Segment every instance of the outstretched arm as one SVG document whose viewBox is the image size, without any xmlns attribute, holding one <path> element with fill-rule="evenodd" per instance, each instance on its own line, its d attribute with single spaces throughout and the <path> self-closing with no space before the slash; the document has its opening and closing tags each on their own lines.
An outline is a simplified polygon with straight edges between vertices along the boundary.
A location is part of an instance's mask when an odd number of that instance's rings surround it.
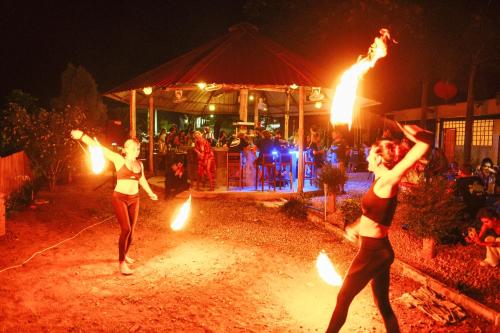
<svg viewBox="0 0 500 333">
<path fill-rule="evenodd" d="M 401 125 L 396 123 L 408 139 L 414 142 L 415 144 L 408 152 L 401 161 L 398 162 L 389 172 L 389 177 L 385 178 L 385 182 L 394 184 L 398 183 L 404 174 L 418 161 L 425 155 L 434 139 L 434 134 L 415 125 Z"/>
<path fill-rule="evenodd" d="M 148 193 L 149 197 L 153 200 L 158 200 L 158 198 L 156 194 L 152 191 L 147 180 L 144 175 L 144 169 L 142 163 L 141 164 L 141 172 L 142 174 L 139 180 L 139 183 L 144 190 Z"/>
<path fill-rule="evenodd" d="M 123 160 L 123 157 L 119 154 L 105 147 L 101 146 L 98 142 L 82 132 L 81 130 L 72 130 L 71 133 L 71 137 L 76 140 L 79 140 L 83 142 L 88 146 L 93 145 L 99 145 L 103 149 L 104 157 L 111 161 L 116 165 L 116 163 Z"/>
</svg>

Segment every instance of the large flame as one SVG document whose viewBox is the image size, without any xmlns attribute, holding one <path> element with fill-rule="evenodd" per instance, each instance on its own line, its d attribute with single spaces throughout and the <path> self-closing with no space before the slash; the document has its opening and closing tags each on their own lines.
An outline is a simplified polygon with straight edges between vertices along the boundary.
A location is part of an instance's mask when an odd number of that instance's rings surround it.
<svg viewBox="0 0 500 333">
<path fill-rule="evenodd" d="M 377 37 L 370 47 L 366 56 L 359 58 L 356 64 L 343 73 L 340 82 L 336 88 L 331 107 L 330 118 L 332 125 L 335 125 L 341 123 L 347 123 L 350 130 L 351 127 L 353 111 L 355 102 L 358 85 L 360 80 L 367 71 L 374 66 L 377 60 L 387 55 L 387 40 L 391 39 L 388 29 L 381 29 L 380 32 L 381 36 Z"/>
<path fill-rule="evenodd" d="M 342 279 L 335 269 L 333 265 L 325 252 L 321 251 L 317 258 L 316 263 L 316 267 L 320 276 L 327 284 L 335 286 L 340 286 L 342 283 Z"/>
<path fill-rule="evenodd" d="M 170 225 L 172 230 L 177 231 L 183 228 L 187 220 L 188 216 L 190 212 L 191 204 L 191 195 L 189 195 L 189 197 L 186 201 L 181 207 L 178 214 L 177 215 Z"/>
<path fill-rule="evenodd" d="M 97 144 L 93 145 L 89 145 L 89 149 L 91 161 L 92 171 L 96 174 L 98 174 L 102 172 L 105 166 L 105 162 L 104 153 L 102 148 L 96 138 L 95 140 Z"/>
</svg>

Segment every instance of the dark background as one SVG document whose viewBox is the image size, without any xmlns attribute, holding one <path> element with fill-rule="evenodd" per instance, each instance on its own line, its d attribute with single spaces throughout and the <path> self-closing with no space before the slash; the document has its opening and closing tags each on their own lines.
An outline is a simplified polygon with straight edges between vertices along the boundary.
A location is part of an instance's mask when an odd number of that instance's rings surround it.
<svg viewBox="0 0 500 333">
<path fill-rule="evenodd" d="M 261 5 L 266 1 L 246 1 L 242 0 L 220 1 L 157 1 L 15 1 L 5 0 L 0 3 L 2 39 L 0 49 L 0 96 L 2 100 L 13 89 L 21 89 L 37 97 L 42 105 L 48 105 L 50 99 L 58 95 L 60 87 L 60 76 L 69 62 L 85 67 L 95 78 L 100 92 L 105 92 L 113 87 L 227 32 L 228 27 L 236 23 L 250 20 L 260 26 L 262 32 L 291 49 L 318 63 L 334 80 L 355 61 L 358 55 L 364 55 L 378 32 L 378 18 L 369 18 L 357 25 L 361 28 L 354 31 L 346 26 L 344 31 L 339 17 L 338 29 L 332 28 L 322 33 L 329 36 L 321 42 L 311 37 L 311 28 L 300 13 L 309 13 L 323 5 L 325 1 L 280 1 L 287 9 Z M 388 57 L 380 61 L 375 68 L 366 75 L 360 94 L 382 101 L 389 108 L 419 106 L 422 83 L 415 73 L 419 70 L 413 65 L 423 51 L 421 46 L 413 45 L 405 35 L 396 33 L 399 43 L 390 45 Z M 495 97 L 500 88 L 500 55 L 478 71 L 476 99 Z M 467 69 L 465 65 L 456 71 L 452 80 L 460 89 L 455 101 L 464 101 L 466 95 Z M 443 15 L 443 30 L 455 25 Z M 267 8 L 262 15 L 251 10 L 255 8 Z M 443 102 L 433 96 L 431 91 L 431 103 Z M 456 5 L 454 1 L 443 1 L 449 4 L 451 9 Z M 428 43 L 424 48 L 433 48 Z M 413 1 L 418 4 L 427 1 Z M 434 77 L 432 83 L 439 79 Z"/>
</svg>

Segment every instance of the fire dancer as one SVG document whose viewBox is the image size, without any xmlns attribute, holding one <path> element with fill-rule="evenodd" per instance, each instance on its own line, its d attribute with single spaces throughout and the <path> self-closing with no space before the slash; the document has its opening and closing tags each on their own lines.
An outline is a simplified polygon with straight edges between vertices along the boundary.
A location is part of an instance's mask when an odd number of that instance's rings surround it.
<svg viewBox="0 0 500 333">
<path fill-rule="evenodd" d="M 157 196 L 151 189 L 144 175 L 142 163 L 136 159 L 140 152 L 140 143 L 134 139 L 129 139 L 124 143 L 125 157 L 106 148 L 102 147 L 105 157 L 113 163 L 116 170 L 117 182 L 112 197 L 112 204 L 121 229 L 119 240 L 119 269 L 122 275 L 129 275 L 133 274 L 133 270 L 127 265 L 134 263 L 133 259 L 127 256 L 132 240 L 133 233 L 137 220 L 139 209 L 139 184 L 146 191 L 152 200 L 158 200 Z M 79 130 L 71 130 L 71 138 L 81 141 L 88 145 L 99 145 L 96 141 Z"/>
<path fill-rule="evenodd" d="M 374 300 L 383 318 L 387 332 L 399 332 L 399 326 L 389 301 L 390 267 L 394 259 L 394 253 L 388 238 L 388 233 L 396 207 L 399 184 L 402 177 L 427 151 L 433 139 L 433 134 L 414 125 L 403 125 L 397 124 L 407 138 L 416 143 L 401 160 L 396 161 L 396 144 L 391 140 L 380 140 L 373 144 L 368 157 L 368 169 L 374 173 L 375 179 L 372 185 L 362 199 L 363 214 L 358 223 L 345 231 L 349 234 L 355 233 L 360 236 L 361 243 L 359 251 L 350 266 L 338 295 L 336 305 L 327 332 L 338 332 L 345 322 L 350 304 L 355 296 L 371 281 Z"/>
</svg>

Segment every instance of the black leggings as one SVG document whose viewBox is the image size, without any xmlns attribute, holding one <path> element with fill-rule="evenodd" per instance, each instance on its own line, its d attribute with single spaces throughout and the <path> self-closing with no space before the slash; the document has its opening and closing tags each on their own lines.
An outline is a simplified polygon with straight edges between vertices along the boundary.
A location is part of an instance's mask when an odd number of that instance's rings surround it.
<svg viewBox="0 0 500 333">
<path fill-rule="evenodd" d="M 361 245 L 359 251 L 350 266 L 347 273 L 342 286 L 338 294 L 336 306 L 326 332 L 338 332 L 345 322 L 350 304 L 356 295 L 372 280 L 371 286 L 375 302 L 383 318 L 387 332 L 400 332 L 398 323 L 389 301 L 390 266 L 394 260 L 394 253 L 388 238 L 384 238 L 380 239 L 367 237 L 361 237 Z"/>
<path fill-rule="evenodd" d="M 124 261 L 132 240 L 133 231 L 137 220 L 139 209 L 139 194 L 131 195 L 123 194 L 115 191 L 112 196 L 112 204 L 121 229 L 119 241 L 119 262 Z"/>
</svg>

